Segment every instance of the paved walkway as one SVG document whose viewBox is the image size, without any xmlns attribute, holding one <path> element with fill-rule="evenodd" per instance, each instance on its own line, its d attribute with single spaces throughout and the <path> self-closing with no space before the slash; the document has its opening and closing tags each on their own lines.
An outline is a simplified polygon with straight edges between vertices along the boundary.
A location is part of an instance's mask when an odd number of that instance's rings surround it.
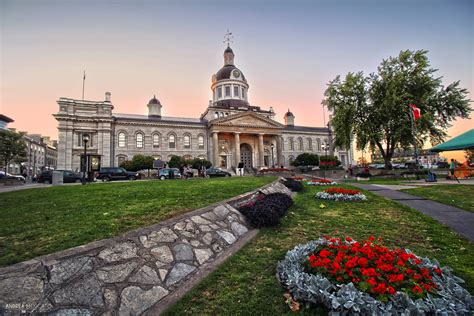
<svg viewBox="0 0 474 316">
<path fill-rule="evenodd" d="M 420 197 L 401 192 L 394 189 L 387 188 L 387 186 L 356 183 L 350 183 L 352 185 L 392 200 L 415 209 L 435 219 L 441 223 L 449 227 L 472 242 L 474 242 L 474 213 Z"/>
</svg>

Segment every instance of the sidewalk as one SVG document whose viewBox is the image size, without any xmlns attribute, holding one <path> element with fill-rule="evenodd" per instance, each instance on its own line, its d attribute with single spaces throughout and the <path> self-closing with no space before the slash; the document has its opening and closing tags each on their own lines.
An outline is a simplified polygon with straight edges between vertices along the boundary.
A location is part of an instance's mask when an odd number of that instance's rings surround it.
<svg viewBox="0 0 474 316">
<path fill-rule="evenodd" d="M 395 201 L 401 204 L 408 206 L 417 210 L 424 214 L 429 216 L 450 228 L 470 241 L 474 243 L 474 213 L 420 197 L 401 192 L 394 188 L 386 188 L 391 186 L 374 185 L 357 183 L 350 183 L 354 186 Z"/>
</svg>

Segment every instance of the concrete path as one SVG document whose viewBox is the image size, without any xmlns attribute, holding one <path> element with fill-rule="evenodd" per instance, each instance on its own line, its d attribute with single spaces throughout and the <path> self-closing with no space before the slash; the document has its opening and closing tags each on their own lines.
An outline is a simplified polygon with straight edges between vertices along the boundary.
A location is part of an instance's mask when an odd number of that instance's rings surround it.
<svg viewBox="0 0 474 316">
<path fill-rule="evenodd" d="M 474 242 L 474 213 L 427 199 L 402 192 L 379 186 L 367 184 L 353 183 L 351 185 L 374 193 L 415 209 L 435 219 L 441 223 L 449 227 L 472 242 Z"/>
</svg>

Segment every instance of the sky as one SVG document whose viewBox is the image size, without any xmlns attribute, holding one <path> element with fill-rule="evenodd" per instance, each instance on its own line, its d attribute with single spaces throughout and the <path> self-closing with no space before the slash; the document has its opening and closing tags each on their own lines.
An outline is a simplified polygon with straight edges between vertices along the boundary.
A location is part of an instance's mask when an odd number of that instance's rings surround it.
<svg viewBox="0 0 474 316">
<path fill-rule="evenodd" d="M 474 1 L 466 0 L 352 0 L 302 1 L 298 0 L 200 1 L 47 0 L 0 0 L 0 113 L 15 119 L 8 127 L 57 138 L 57 123 L 52 115 L 58 111 L 57 100 L 61 97 L 81 99 L 83 72 L 86 71 L 85 100 L 104 101 L 104 92 L 109 91 L 117 113 L 147 114 L 147 102 L 155 94 L 163 105 L 162 114 L 166 116 L 199 117 L 205 110 L 211 97 L 211 76 L 223 66 L 224 35 L 229 29 L 234 35 L 233 47 L 236 66 L 241 69 L 250 84 L 249 102 L 266 109 L 272 106 L 276 112 L 278 121 L 283 122 L 283 115 L 289 108 L 295 116 L 295 125 L 322 126 L 324 121 L 321 103 L 327 83 L 338 75 L 343 76 L 349 72 L 362 71 L 367 74 L 375 72 L 382 59 L 397 55 L 402 50 L 429 50 L 428 57 L 445 85 L 457 80 L 470 91 L 469 98 L 473 99 L 474 83 L 473 79 Z M 456 136 L 474 127 L 473 120 L 458 120 L 448 131 L 449 136 Z"/>
</svg>

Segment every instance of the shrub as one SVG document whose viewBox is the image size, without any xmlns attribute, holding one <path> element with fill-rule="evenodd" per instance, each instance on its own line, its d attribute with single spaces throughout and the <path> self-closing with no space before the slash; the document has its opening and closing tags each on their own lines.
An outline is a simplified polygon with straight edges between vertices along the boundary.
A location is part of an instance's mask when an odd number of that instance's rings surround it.
<svg viewBox="0 0 474 316">
<path fill-rule="evenodd" d="M 291 178 L 285 178 L 286 181 L 283 182 L 284 185 L 292 191 L 296 192 L 300 192 L 303 191 L 304 187 L 302 183 Z"/>
<path fill-rule="evenodd" d="M 245 215 L 247 219 L 252 226 L 257 228 L 277 225 L 280 223 L 280 219 L 285 215 L 287 210 L 293 203 L 292 198 L 282 193 L 274 193 L 265 196 L 263 199 L 259 199 L 253 200 L 243 205 L 239 209 L 240 212 Z"/>
<path fill-rule="evenodd" d="M 363 178 L 370 178 L 371 176 L 371 174 L 370 173 L 360 172 L 361 173 L 357 173 L 356 176 L 356 177 Z"/>
<path fill-rule="evenodd" d="M 316 154 L 307 153 L 303 153 L 299 155 L 298 155 L 295 160 L 290 164 L 293 166 L 306 166 L 310 165 L 315 166 L 319 165 L 319 156 Z"/>
</svg>

